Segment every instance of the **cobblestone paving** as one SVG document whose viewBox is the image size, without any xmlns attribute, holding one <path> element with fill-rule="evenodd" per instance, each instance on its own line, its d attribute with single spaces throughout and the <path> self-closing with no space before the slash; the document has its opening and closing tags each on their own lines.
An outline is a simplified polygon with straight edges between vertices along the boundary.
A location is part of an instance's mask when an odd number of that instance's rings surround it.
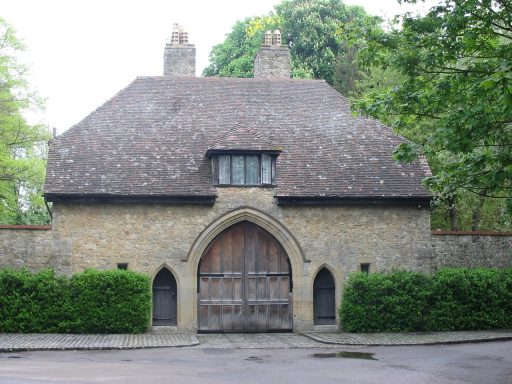
<svg viewBox="0 0 512 384">
<path fill-rule="evenodd" d="M 59 350 L 92 349 L 96 350 L 103 349 L 124 349 L 143 348 L 166 347 L 177 347 L 190 346 L 199 344 L 196 335 L 192 334 L 168 333 L 149 333 L 145 334 L 118 334 L 96 335 L 52 334 L 0 334 L 0 351 L 44 350 Z"/>
<path fill-rule="evenodd" d="M 503 340 L 512 339 L 512 331 L 477 331 L 475 332 L 447 332 L 425 333 L 391 333 L 359 334 L 345 333 L 323 332 L 305 332 L 304 335 L 322 343 L 349 345 L 411 345 L 442 344 L 468 342 L 474 342 L 490 340 Z"/>
<path fill-rule="evenodd" d="M 481 331 L 479 332 L 404 333 L 357 334 L 333 332 L 307 332 L 303 334 L 287 333 L 261 334 L 221 334 L 161 333 L 102 335 L 37 334 L 0 334 L 0 352 L 6 352 L 32 350 L 125 349 L 167 347 L 188 347 L 205 349 L 210 348 L 272 349 L 283 348 L 334 348 L 340 345 L 350 346 L 373 345 L 410 345 L 452 343 L 512 339 L 512 331 Z"/>
</svg>

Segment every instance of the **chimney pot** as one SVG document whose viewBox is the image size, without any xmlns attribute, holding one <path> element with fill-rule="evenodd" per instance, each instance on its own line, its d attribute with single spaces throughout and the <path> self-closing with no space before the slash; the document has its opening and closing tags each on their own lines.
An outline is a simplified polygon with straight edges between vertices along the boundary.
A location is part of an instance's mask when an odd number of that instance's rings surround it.
<svg viewBox="0 0 512 384">
<path fill-rule="evenodd" d="M 279 30 L 275 30 L 273 33 L 272 40 L 272 44 L 276 46 L 281 46 L 281 34 Z"/>
<path fill-rule="evenodd" d="M 288 47 L 282 45 L 281 34 L 279 30 L 272 31 L 266 31 L 264 43 L 257 54 L 254 63 L 254 77 L 257 78 L 280 78 L 278 79 L 290 78 L 290 52 Z"/>
<path fill-rule="evenodd" d="M 272 31 L 268 30 L 267 32 L 266 30 L 265 36 L 264 45 L 268 46 L 272 45 Z"/>
</svg>

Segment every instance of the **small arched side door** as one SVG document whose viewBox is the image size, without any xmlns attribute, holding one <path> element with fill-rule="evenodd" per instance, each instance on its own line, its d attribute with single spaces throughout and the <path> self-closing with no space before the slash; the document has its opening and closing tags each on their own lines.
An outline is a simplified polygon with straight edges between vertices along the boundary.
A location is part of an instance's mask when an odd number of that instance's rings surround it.
<svg viewBox="0 0 512 384">
<path fill-rule="evenodd" d="M 173 326 L 177 325 L 177 286 L 175 278 L 169 270 L 165 268 L 162 268 L 155 277 L 153 283 L 153 325 L 158 326 Z"/>
<path fill-rule="evenodd" d="M 314 281 L 313 292 L 314 314 L 314 325 L 327 325 L 336 324 L 335 286 L 334 278 L 327 268 L 322 268 L 318 273 Z"/>
</svg>

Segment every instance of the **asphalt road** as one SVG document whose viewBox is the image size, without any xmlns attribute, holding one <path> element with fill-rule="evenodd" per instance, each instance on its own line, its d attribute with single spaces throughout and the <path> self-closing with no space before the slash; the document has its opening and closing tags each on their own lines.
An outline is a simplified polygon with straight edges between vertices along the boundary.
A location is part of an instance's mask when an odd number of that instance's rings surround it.
<svg viewBox="0 0 512 384">
<path fill-rule="evenodd" d="M 0 353 L 0 383 L 29 384 L 54 383 L 232 383 L 242 384 L 263 383 L 316 383 L 367 383 L 420 384 L 469 383 L 512 384 L 512 341 L 503 341 L 471 344 L 424 346 L 384 347 L 344 347 L 316 349 L 305 348 L 291 349 L 246 349 L 180 348 L 147 349 L 143 350 L 36 352 Z"/>
</svg>

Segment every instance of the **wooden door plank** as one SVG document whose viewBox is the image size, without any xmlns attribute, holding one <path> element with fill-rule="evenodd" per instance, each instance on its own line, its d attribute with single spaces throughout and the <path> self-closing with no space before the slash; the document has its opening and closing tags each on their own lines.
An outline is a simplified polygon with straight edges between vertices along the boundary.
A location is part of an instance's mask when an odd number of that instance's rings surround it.
<svg viewBox="0 0 512 384">
<path fill-rule="evenodd" d="M 291 297 L 291 278 L 288 258 L 281 246 L 273 237 L 253 223 L 242 222 L 226 230 L 211 244 L 201 261 L 199 275 L 199 329 L 213 331 L 258 331 L 292 329 Z"/>
</svg>

